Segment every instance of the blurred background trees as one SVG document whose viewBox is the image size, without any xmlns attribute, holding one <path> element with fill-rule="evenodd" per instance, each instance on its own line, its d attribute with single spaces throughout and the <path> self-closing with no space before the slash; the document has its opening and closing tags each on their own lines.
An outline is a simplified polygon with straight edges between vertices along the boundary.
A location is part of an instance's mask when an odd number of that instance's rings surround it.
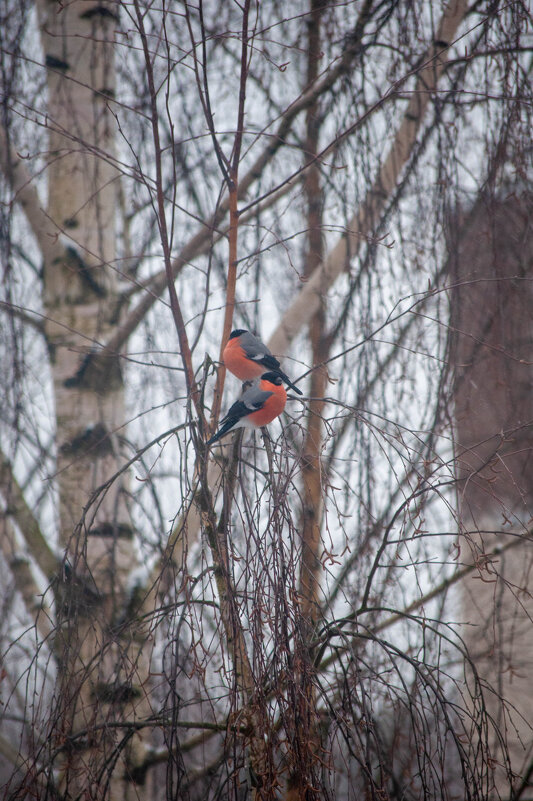
<svg viewBox="0 0 533 801">
<path fill-rule="evenodd" d="M 531 386 L 531 14 L 525 2 L 321 2 L 173 3 L 3 0 L 1 11 L 2 117 L 0 131 L 2 284 L 0 357 L 3 371 L 0 468 L 2 577 L 0 778 L 7 798 L 391 798 L 528 798 L 532 759 L 530 694 Z M 206 452 L 204 441 L 241 386 L 219 366 L 219 353 L 232 327 L 259 332 L 303 390 L 265 436 L 248 433 Z"/>
</svg>

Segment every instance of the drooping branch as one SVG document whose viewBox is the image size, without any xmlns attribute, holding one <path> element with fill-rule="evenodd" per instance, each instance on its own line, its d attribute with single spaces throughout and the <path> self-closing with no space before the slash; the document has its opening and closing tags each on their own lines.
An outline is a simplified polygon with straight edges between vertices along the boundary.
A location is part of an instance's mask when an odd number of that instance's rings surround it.
<svg viewBox="0 0 533 801">
<path fill-rule="evenodd" d="M 391 611 L 389 616 L 370 627 L 369 631 L 373 635 L 380 633 L 386 629 L 406 619 L 419 609 L 445 594 L 449 589 L 477 570 L 482 580 L 483 572 L 488 575 L 492 575 L 490 565 L 505 553 L 522 545 L 533 537 L 533 531 L 530 530 L 527 535 L 515 535 L 505 545 L 499 546 L 487 553 L 477 562 L 473 562 L 459 569 L 451 575 L 443 580 L 428 592 L 414 600 L 400 611 L 396 612 L 386 609 L 371 607 L 355 611 L 342 618 L 330 622 L 313 644 L 322 648 L 319 654 L 321 661 L 317 666 L 319 670 L 325 671 L 333 664 L 342 658 L 347 649 L 341 646 L 335 648 L 334 653 L 324 659 L 321 657 L 332 636 L 336 636 L 345 626 L 354 622 L 365 612 L 372 613 L 379 611 Z"/>
<path fill-rule="evenodd" d="M 374 636 L 403 621 L 431 602 L 446 594 L 448 590 L 476 571 L 480 571 L 480 576 L 488 571 L 492 563 L 505 553 L 523 544 L 524 540 L 533 537 L 533 530 L 526 535 L 515 536 L 504 545 L 499 546 L 486 554 L 480 563 L 471 563 L 457 570 L 426 593 L 413 601 L 398 612 L 383 608 L 370 608 L 366 611 L 373 613 L 377 611 L 391 612 L 388 616 L 371 626 L 368 630 L 369 636 Z M 360 612 L 353 612 L 343 617 L 330 621 L 310 644 L 313 648 L 317 649 L 317 670 L 324 673 L 334 664 L 342 660 L 345 654 L 350 651 L 349 646 L 335 646 L 333 653 L 323 659 L 323 655 L 331 640 L 339 635 L 346 626 L 353 624 Z M 191 740 L 187 750 L 203 745 L 216 733 L 230 728 L 227 723 L 219 724 L 191 723 L 179 721 L 178 725 L 185 728 L 205 728 L 205 733 Z M 169 749 L 160 749 L 146 756 L 148 765 L 164 762 L 169 756 Z M 242 709 L 233 717 L 240 720 L 246 719 Z"/>
</svg>

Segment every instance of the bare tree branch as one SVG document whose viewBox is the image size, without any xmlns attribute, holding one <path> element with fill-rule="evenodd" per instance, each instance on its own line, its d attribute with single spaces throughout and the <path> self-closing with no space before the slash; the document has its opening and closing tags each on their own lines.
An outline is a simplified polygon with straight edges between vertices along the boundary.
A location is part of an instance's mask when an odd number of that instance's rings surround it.
<svg viewBox="0 0 533 801">
<path fill-rule="evenodd" d="M 319 308 L 323 295 L 348 267 L 349 260 L 357 254 L 362 243 L 371 233 L 409 157 L 423 123 L 425 113 L 445 67 L 450 48 L 467 9 L 466 0 L 452 0 L 445 9 L 433 43 L 427 52 L 408 106 L 388 153 L 373 184 L 360 207 L 350 220 L 346 232 L 339 240 L 287 310 L 269 342 L 270 350 L 279 355 L 286 355 L 290 343 Z"/>
<path fill-rule="evenodd" d="M 23 599 L 29 618 L 33 621 L 42 640 L 46 640 L 53 632 L 53 623 L 50 610 L 44 600 L 42 592 L 39 588 L 30 563 L 24 556 L 16 554 L 16 533 L 13 529 L 8 519 L 4 519 L 2 525 L 9 528 L 9 533 L 5 530 L 0 536 L 0 546 L 5 559 L 10 568 L 16 588 Z"/>
<path fill-rule="evenodd" d="M 34 179 L 30 174 L 23 161 L 8 141 L 5 128 L 0 125 L 0 168 L 12 188 L 14 199 L 23 209 L 44 261 L 50 264 L 64 255 L 64 248 L 60 242 L 58 231 L 44 210 L 34 183 Z"/>
<path fill-rule="evenodd" d="M 35 561 L 48 580 L 53 580 L 60 568 L 60 562 L 48 544 L 37 521 L 26 502 L 21 489 L 13 473 L 12 466 L 4 454 L 0 452 L 0 490 L 3 494 L 6 505 L 6 513 L 13 517 Z"/>
</svg>

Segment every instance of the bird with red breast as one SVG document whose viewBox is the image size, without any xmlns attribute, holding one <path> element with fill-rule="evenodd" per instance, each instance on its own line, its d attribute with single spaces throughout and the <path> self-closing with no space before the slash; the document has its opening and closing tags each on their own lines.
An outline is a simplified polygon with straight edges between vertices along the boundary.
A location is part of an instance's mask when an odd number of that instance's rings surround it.
<svg viewBox="0 0 533 801">
<path fill-rule="evenodd" d="M 273 372 L 265 372 L 258 381 L 254 381 L 251 387 L 246 388 L 239 398 L 230 408 L 226 415 L 220 422 L 220 429 L 208 440 L 207 445 L 213 444 L 229 432 L 241 427 L 255 429 L 265 426 L 281 414 L 285 407 L 287 395 L 280 376 Z"/>
<path fill-rule="evenodd" d="M 232 331 L 223 352 L 223 360 L 227 369 L 242 381 L 251 380 L 261 376 L 266 372 L 272 373 L 279 377 L 292 389 L 301 396 L 303 392 L 292 383 L 288 377 L 281 369 L 279 360 L 274 357 L 269 349 L 260 339 L 244 329 L 237 329 Z"/>
</svg>

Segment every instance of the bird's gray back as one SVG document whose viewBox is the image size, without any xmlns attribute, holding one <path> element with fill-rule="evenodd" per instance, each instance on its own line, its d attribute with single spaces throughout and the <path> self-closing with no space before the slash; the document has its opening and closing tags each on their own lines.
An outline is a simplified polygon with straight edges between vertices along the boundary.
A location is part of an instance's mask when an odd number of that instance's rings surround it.
<svg viewBox="0 0 533 801">
<path fill-rule="evenodd" d="M 253 358 L 259 356 L 271 355 L 270 350 L 255 336 L 249 332 L 246 332 L 240 336 L 240 344 L 245 351 L 249 358 Z"/>
<path fill-rule="evenodd" d="M 255 384 L 246 390 L 242 395 L 240 400 L 245 406 L 251 410 L 260 408 L 266 401 L 274 393 L 266 390 L 262 390 L 258 384 Z"/>
</svg>

